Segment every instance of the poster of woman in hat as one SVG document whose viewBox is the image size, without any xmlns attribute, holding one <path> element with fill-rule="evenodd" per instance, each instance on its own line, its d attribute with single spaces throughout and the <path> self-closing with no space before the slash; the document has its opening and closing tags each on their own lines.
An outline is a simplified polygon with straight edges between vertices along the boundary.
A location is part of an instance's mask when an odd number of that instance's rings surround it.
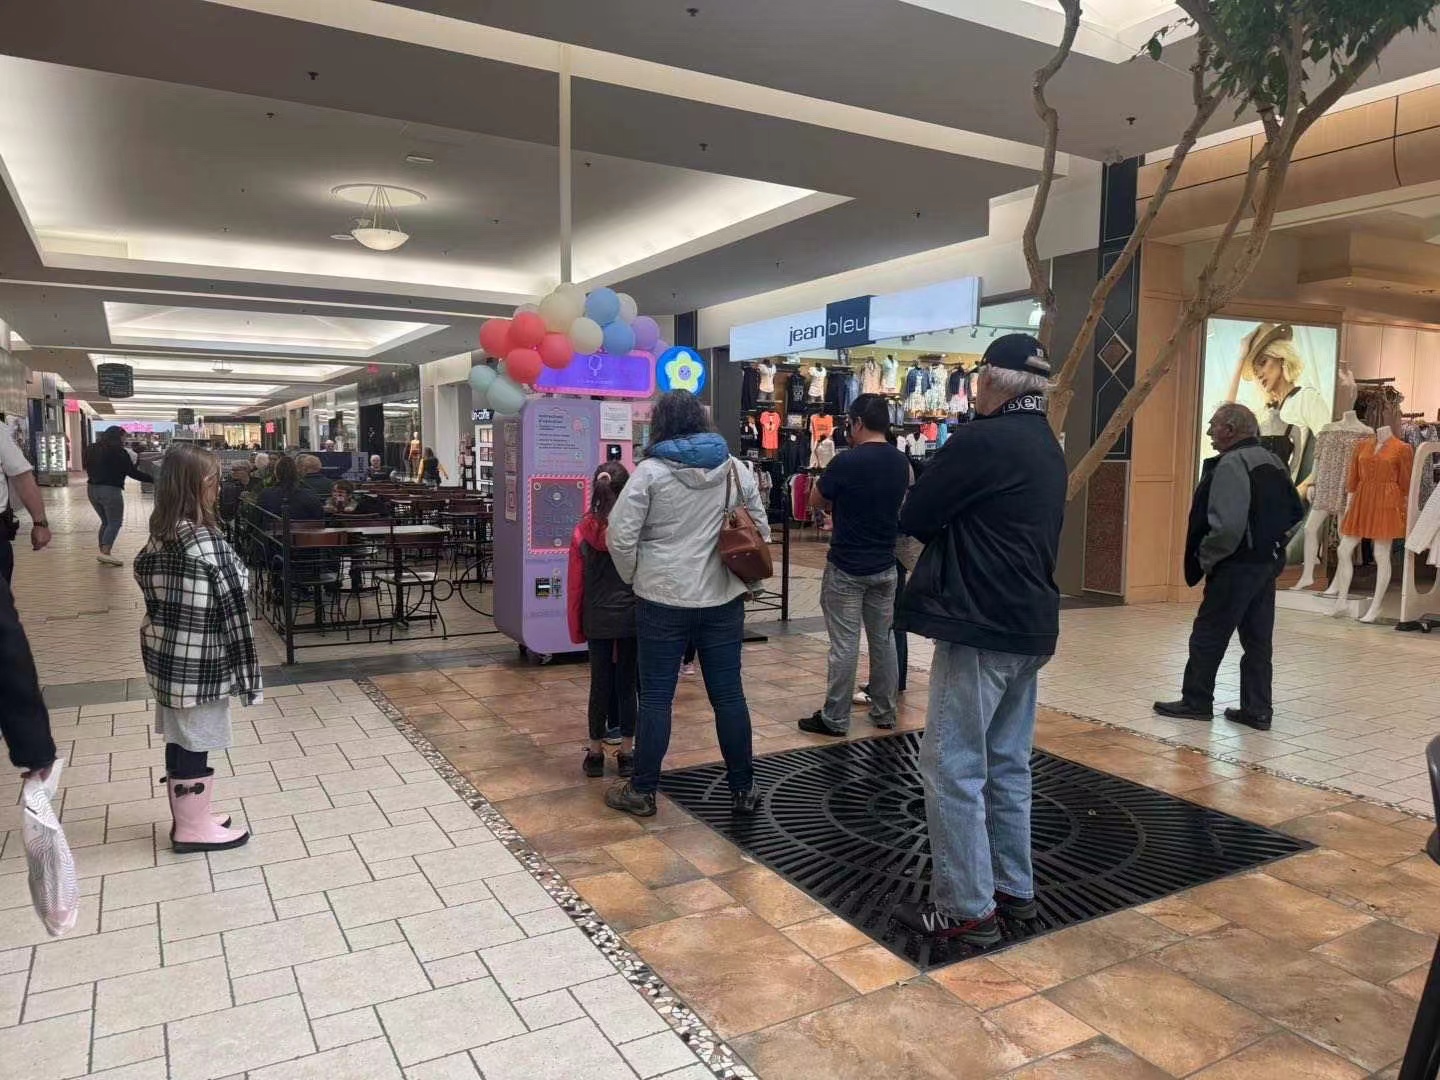
<svg viewBox="0 0 1440 1080">
<path fill-rule="evenodd" d="M 1247 405 L 1259 419 L 1262 442 L 1286 462 L 1302 498 L 1308 499 L 1314 460 L 1315 436 L 1333 417 L 1339 337 L 1337 328 L 1218 318 L 1207 323 L 1203 395 L 1204 415 L 1208 417 L 1221 402 L 1234 401 Z"/>
</svg>

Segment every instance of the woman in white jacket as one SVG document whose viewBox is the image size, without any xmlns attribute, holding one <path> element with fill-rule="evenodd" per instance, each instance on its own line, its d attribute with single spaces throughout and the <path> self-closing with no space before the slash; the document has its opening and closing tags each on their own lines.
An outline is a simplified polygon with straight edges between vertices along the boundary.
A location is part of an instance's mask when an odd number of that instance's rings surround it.
<svg viewBox="0 0 1440 1080">
<path fill-rule="evenodd" d="M 610 515 L 608 544 L 617 571 L 636 593 L 640 695 L 633 778 L 607 792 L 606 801 L 612 808 L 639 816 L 653 816 L 660 771 L 669 742 L 675 684 L 688 641 L 696 647 L 715 720 L 735 812 L 748 813 L 755 809 L 750 718 L 740 674 L 746 586 L 724 566 L 716 547 L 726 509 L 727 476 L 731 478 L 732 501 L 743 501 L 766 541 L 771 533 L 753 474 L 734 461 L 723 438 L 713 431 L 701 403 L 687 391 L 672 391 L 657 400 L 651 422 L 651 441 Z"/>
</svg>

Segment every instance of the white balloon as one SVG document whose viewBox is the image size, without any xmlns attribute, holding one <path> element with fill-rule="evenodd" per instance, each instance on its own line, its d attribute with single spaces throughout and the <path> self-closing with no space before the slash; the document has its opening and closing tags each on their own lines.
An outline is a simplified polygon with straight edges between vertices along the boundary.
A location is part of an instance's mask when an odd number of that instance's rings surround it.
<svg viewBox="0 0 1440 1080">
<path fill-rule="evenodd" d="M 599 352 L 603 344 L 604 332 L 600 325 L 588 317 L 581 317 L 574 320 L 569 330 L 570 340 L 577 354 L 587 355 Z"/>
<path fill-rule="evenodd" d="M 515 309 L 512 317 L 528 312 L 539 313 L 539 306 L 534 303 L 526 303 L 519 306 Z"/>
<path fill-rule="evenodd" d="M 583 296 L 577 298 L 571 293 L 557 289 L 542 300 L 539 306 L 539 313 L 545 322 L 548 331 L 563 333 L 568 332 L 573 322 L 583 314 Z"/>
<path fill-rule="evenodd" d="M 620 303 L 620 310 L 619 319 L 628 324 L 638 316 L 638 307 L 635 300 L 627 293 L 617 293 Z"/>
</svg>

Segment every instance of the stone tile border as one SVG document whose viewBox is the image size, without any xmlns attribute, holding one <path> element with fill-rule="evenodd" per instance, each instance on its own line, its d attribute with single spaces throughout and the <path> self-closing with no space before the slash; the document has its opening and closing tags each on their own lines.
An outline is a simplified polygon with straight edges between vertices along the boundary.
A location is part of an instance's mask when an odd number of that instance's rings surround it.
<svg viewBox="0 0 1440 1080">
<path fill-rule="evenodd" d="M 669 1026 L 719 1080 L 758 1080 L 755 1075 L 695 1012 L 683 1004 L 675 993 L 567 883 L 507 820 L 389 700 L 369 678 L 359 677 L 354 680 L 401 734 L 424 756 L 437 773 L 464 801 L 494 835 L 509 850 L 628 982 L 635 986 Z"/>
</svg>

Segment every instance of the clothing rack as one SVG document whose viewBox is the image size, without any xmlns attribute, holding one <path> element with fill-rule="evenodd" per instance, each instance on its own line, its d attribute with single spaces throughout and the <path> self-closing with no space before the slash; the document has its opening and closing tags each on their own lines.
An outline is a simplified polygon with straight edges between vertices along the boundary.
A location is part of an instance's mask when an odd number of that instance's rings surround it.
<svg viewBox="0 0 1440 1080">
<path fill-rule="evenodd" d="M 1429 633 L 1440 621 L 1440 579 L 1427 590 L 1421 593 L 1415 579 L 1416 562 L 1424 555 L 1410 552 L 1402 542 L 1401 549 L 1403 564 L 1400 620 L 1395 629 L 1402 631 L 1419 631 Z M 1417 521 L 1419 514 L 1420 483 L 1424 470 L 1431 467 L 1433 455 L 1440 454 L 1440 442 L 1430 441 L 1416 447 L 1409 490 L 1406 521 L 1408 525 Z"/>
</svg>

